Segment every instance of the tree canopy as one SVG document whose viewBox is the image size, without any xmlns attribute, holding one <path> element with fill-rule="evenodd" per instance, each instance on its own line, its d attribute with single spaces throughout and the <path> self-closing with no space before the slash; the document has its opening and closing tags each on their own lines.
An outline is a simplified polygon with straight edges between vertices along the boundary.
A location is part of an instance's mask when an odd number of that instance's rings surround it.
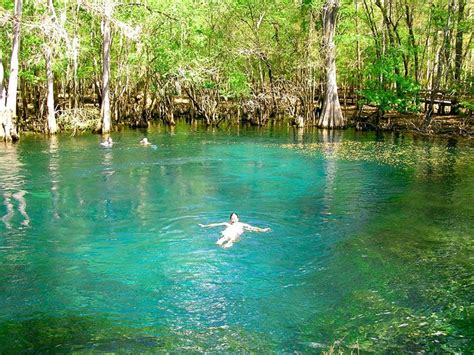
<svg viewBox="0 0 474 355">
<path fill-rule="evenodd" d="M 96 125 L 103 97 L 103 48 L 105 23 L 109 22 L 111 34 L 109 92 L 112 123 L 126 122 L 139 127 L 155 117 L 172 124 L 177 113 L 189 112 L 204 119 L 209 124 L 217 124 L 236 109 L 255 123 L 262 124 L 281 113 L 295 117 L 301 115 L 309 122 L 316 122 L 318 99 L 322 94 L 327 66 L 321 46 L 323 39 L 323 0 L 123 0 L 24 0 L 21 21 L 21 38 L 19 54 L 19 89 L 17 126 L 24 129 L 46 130 L 48 78 L 45 48 L 49 49 L 54 85 L 55 113 L 61 129 Z M 420 110 L 420 91 L 448 92 L 469 107 L 473 89 L 472 5 L 464 0 L 341 0 L 335 39 L 339 90 L 357 97 L 358 101 L 374 105 L 381 111 L 415 112 Z M 14 20 L 15 0 L 0 0 L 0 59 L 5 69 L 4 78 L 0 78 L 5 88 L 9 76 Z M 190 107 L 181 107 L 176 97 L 187 98 Z M 229 103 L 238 103 L 236 108 Z"/>
</svg>

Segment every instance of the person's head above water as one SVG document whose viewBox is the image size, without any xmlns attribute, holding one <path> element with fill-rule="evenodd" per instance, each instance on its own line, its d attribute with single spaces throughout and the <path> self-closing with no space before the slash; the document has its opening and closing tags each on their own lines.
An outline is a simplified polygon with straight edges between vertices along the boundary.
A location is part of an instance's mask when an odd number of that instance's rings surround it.
<svg viewBox="0 0 474 355">
<path fill-rule="evenodd" d="M 101 142 L 100 144 L 105 147 L 112 147 L 113 143 L 113 141 L 111 137 L 110 136 L 106 138 L 105 141 Z"/>
<path fill-rule="evenodd" d="M 231 224 L 235 223 L 239 221 L 239 218 L 237 214 L 233 212 L 230 215 L 229 219 L 230 219 Z"/>
</svg>

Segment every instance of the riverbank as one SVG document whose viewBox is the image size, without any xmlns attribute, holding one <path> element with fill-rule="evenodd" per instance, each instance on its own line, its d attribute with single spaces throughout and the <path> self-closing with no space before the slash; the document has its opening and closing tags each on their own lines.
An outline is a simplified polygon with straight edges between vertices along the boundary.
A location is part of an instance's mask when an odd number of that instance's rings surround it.
<svg viewBox="0 0 474 355">
<path fill-rule="evenodd" d="M 377 117 L 377 112 L 375 107 L 364 105 L 362 110 L 358 110 L 354 104 L 341 106 L 348 128 L 354 128 L 361 131 L 377 131 L 407 133 L 413 133 L 425 136 L 474 138 L 474 117 L 465 112 L 458 115 L 434 114 L 430 123 L 427 127 L 423 126 L 424 113 L 401 114 L 397 112 L 387 112 L 381 117 Z M 235 103 L 228 102 L 225 106 L 217 121 L 213 124 L 208 124 L 205 118 L 194 112 L 188 100 L 181 99 L 175 101 L 172 120 L 156 112 L 150 113 L 149 118 L 145 119 L 139 115 L 129 116 L 123 116 L 112 122 L 112 130 L 123 127 L 140 128 L 146 128 L 153 124 L 161 123 L 165 125 L 173 126 L 180 120 L 192 125 L 212 126 L 217 128 L 230 125 L 279 126 L 293 126 L 295 120 L 282 110 L 263 121 L 251 113 L 242 109 Z M 59 131 L 68 132 L 75 134 L 82 131 L 98 133 L 101 129 L 100 112 L 98 104 L 90 104 L 81 109 L 73 110 L 63 110 L 58 112 L 58 123 Z M 29 132 L 42 133 L 47 131 L 46 121 L 39 125 L 37 120 L 20 120 L 18 128 L 21 133 Z M 305 128 L 316 128 L 317 116 L 313 122 L 305 121 Z"/>
<path fill-rule="evenodd" d="M 388 112 L 376 122 L 375 115 L 375 108 L 366 106 L 362 112 L 358 112 L 355 106 L 351 107 L 347 107 L 344 111 L 345 115 L 348 119 L 349 125 L 354 127 L 359 130 L 376 130 L 414 133 L 428 136 L 451 137 L 461 137 L 470 139 L 474 138 L 474 119 L 472 115 L 465 114 L 459 115 L 443 115 L 439 114 L 433 115 L 431 123 L 427 128 L 423 128 L 423 123 L 424 113 L 410 114 L 402 114 L 395 112 Z"/>
</svg>

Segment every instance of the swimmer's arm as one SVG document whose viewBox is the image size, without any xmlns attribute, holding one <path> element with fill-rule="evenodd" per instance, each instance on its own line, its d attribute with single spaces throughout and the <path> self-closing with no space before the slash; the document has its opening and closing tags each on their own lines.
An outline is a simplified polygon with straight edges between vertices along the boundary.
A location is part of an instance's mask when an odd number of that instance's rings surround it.
<svg viewBox="0 0 474 355">
<path fill-rule="evenodd" d="M 245 229 L 249 231 L 260 232 L 268 232 L 272 230 L 269 228 L 261 228 L 249 225 L 249 224 L 242 223 L 242 224 L 244 228 Z"/>
<path fill-rule="evenodd" d="M 210 227 L 225 226 L 229 226 L 230 224 L 226 222 L 221 222 L 223 223 L 216 223 L 210 224 L 204 225 L 206 224 L 197 224 L 201 227 Z"/>
</svg>

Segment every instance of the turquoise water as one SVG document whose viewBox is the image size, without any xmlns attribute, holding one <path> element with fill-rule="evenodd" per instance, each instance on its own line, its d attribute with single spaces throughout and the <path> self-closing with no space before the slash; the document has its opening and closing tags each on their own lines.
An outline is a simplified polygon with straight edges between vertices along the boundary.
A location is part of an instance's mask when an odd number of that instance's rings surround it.
<svg viewBox="0 0 474 355">
<path fill-rule="evenodd" d="M 322 352 L 333 346 L 343 350 L 465 352 L 473 351 L 473 277 L 474 156 L 472 143 L 345 131 L 330 135 L 321 131 L 296 132 L 288 128 L 234 128 L 215 130 L 180 125 L 172 130 L 158 126 L 145 131 L 124 131 L 111 134 L 116 142 L 112 149 L 99 146 L 100 136 L 25 137 L 16 145 L 0 145 L 0 332 L 0 353 L 27 351 L 128 351 L 132 352 L 193 351 Z M 202 229 L 197 223 L 224 222 L 234 210 L 245 223 L 273 229 L 268 233 L 245 233 L 234 247 L 226 250 L 214 245 L 222 228 Z M 137 143 L 145 134 L 155 146 L 146 148 Z"/>
</svg>

